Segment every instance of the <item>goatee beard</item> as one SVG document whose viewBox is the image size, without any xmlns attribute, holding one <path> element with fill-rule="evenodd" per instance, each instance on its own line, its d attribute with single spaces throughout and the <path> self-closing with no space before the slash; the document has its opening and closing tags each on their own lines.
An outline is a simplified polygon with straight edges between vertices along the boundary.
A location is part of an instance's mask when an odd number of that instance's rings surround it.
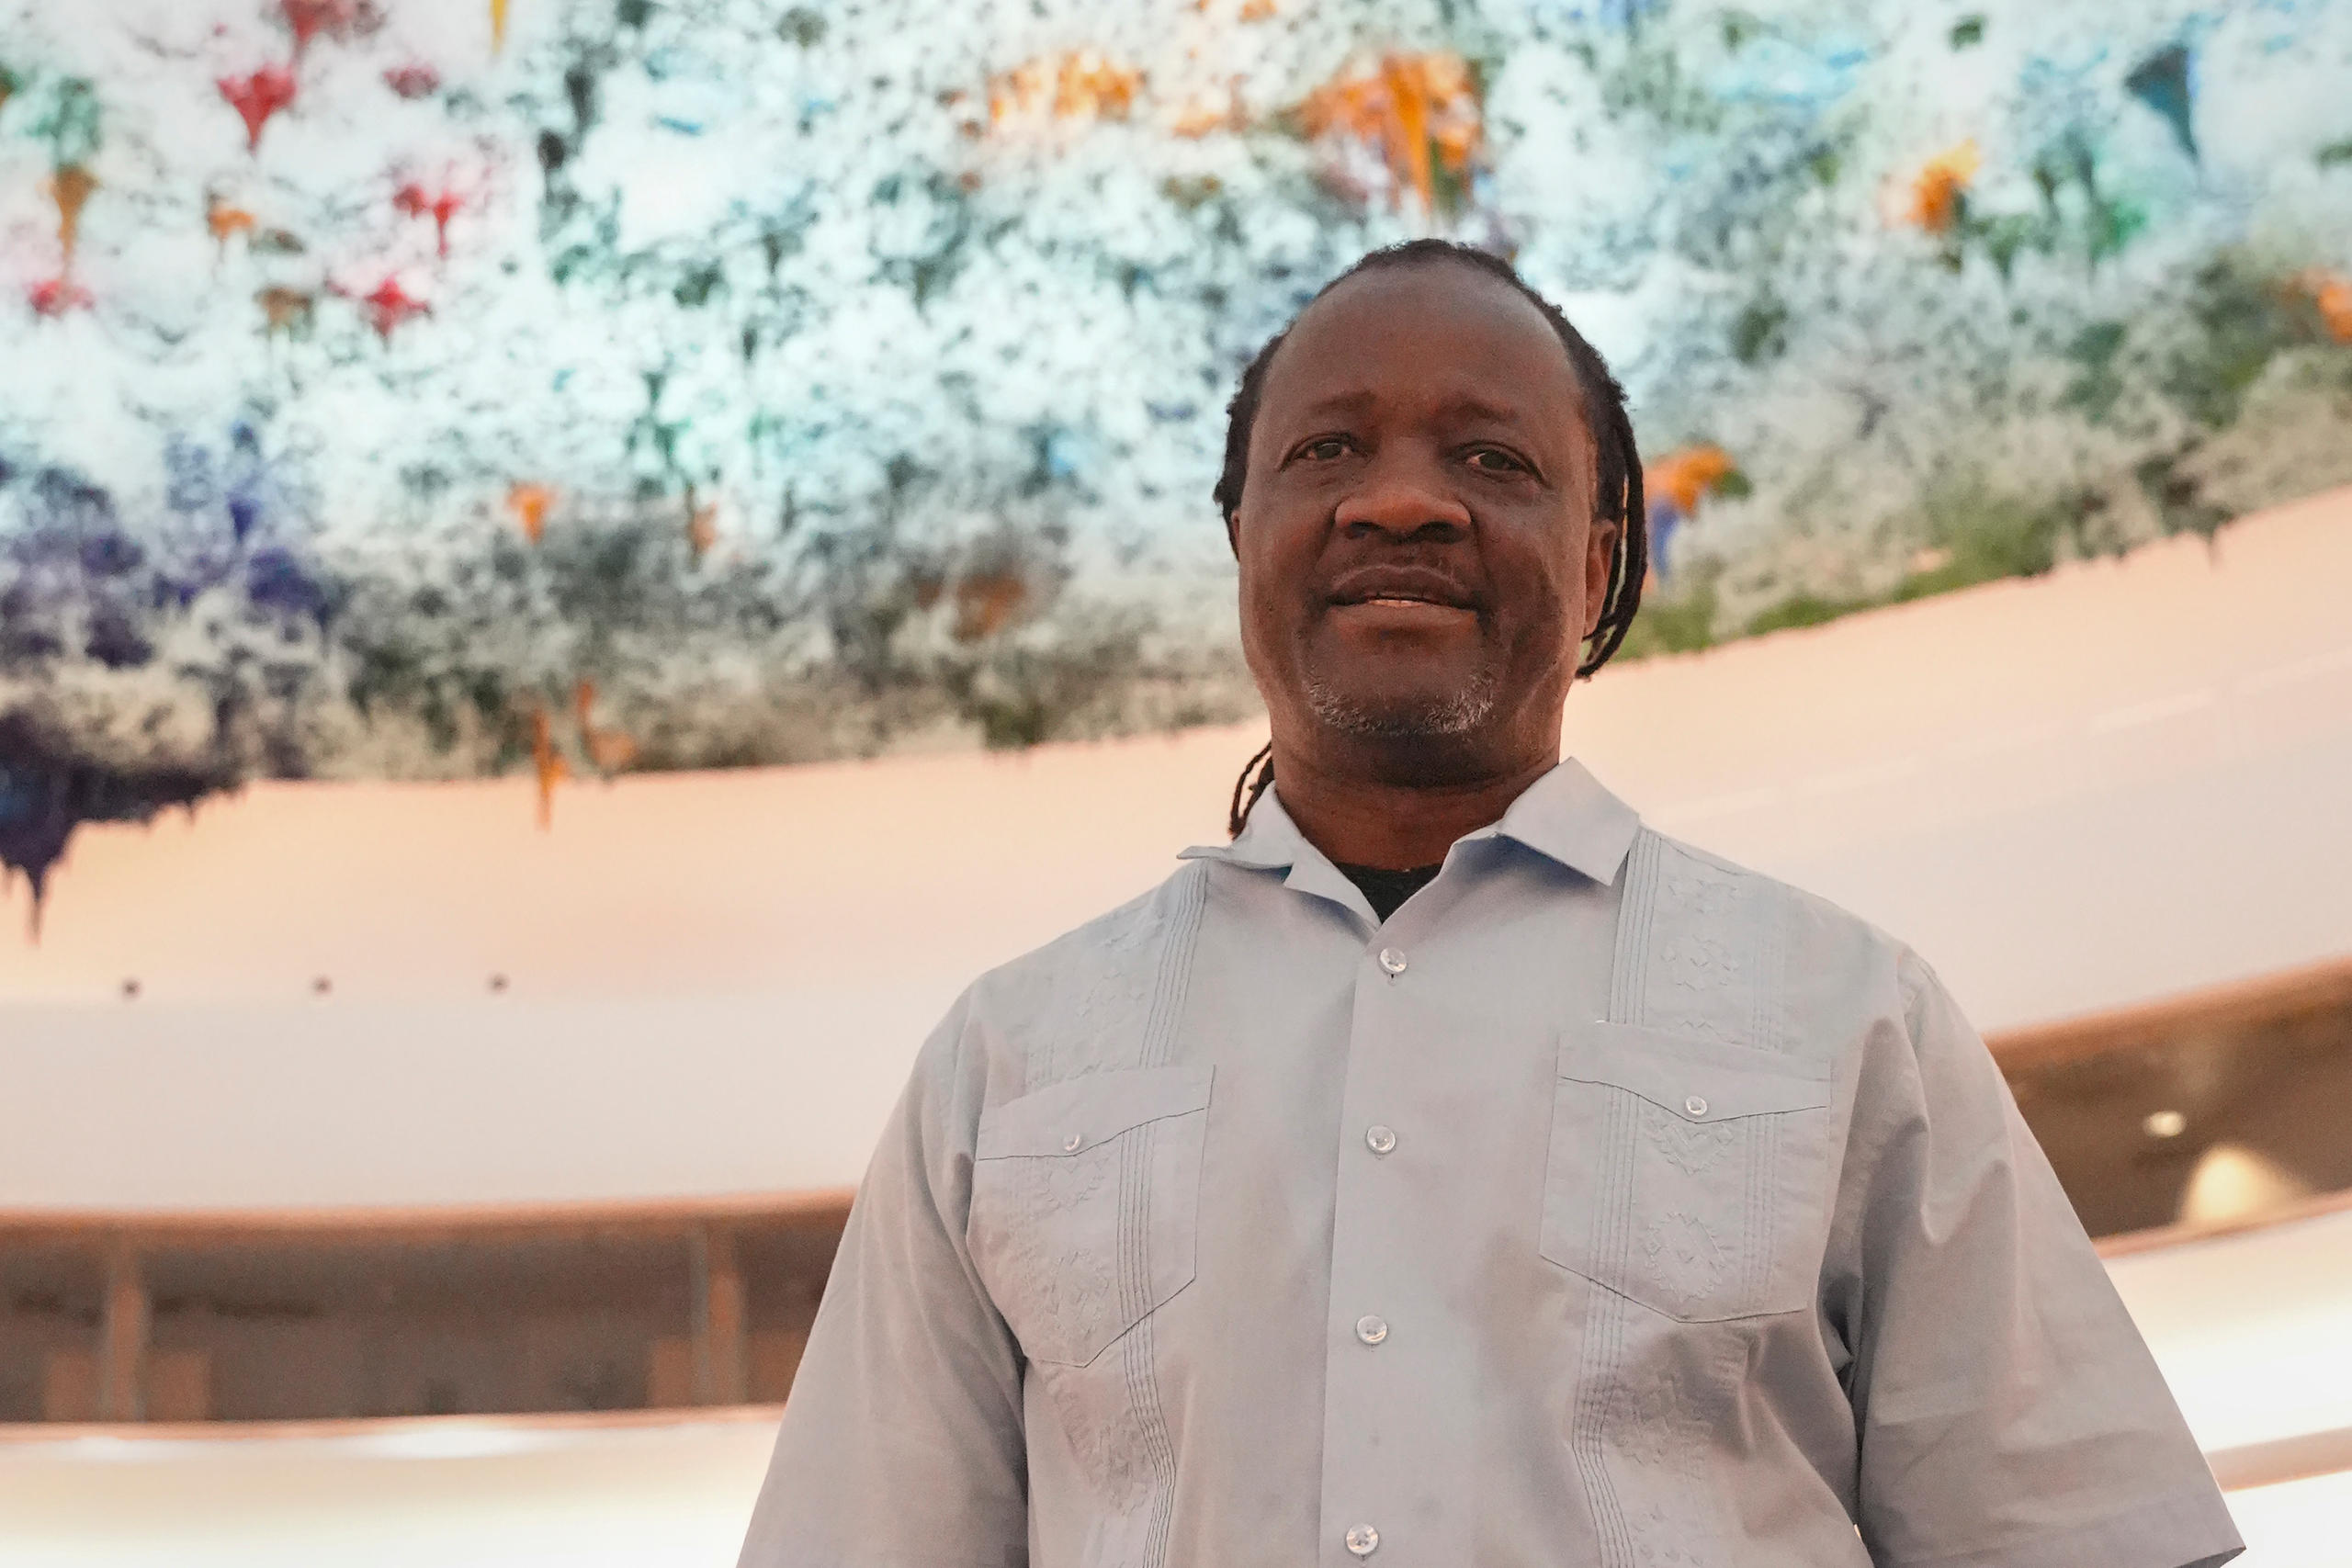
<svg viewBox="0 0 2352 1568">
<path fill-rule="evenodd" d="M 1497 705 L 1498 683 L 1493 671 L 1483 669 L 1456 691 L 1441 696 L 1376 705 L 1335 690 L 1317 679 L 1308 681 L 1306 693 L 1311 711 L 1323 724 L 1341 733 L 1363 739 L 1394 739 L 1453 738 L 1478 728 L 1491 717 Z"/>
</svg>

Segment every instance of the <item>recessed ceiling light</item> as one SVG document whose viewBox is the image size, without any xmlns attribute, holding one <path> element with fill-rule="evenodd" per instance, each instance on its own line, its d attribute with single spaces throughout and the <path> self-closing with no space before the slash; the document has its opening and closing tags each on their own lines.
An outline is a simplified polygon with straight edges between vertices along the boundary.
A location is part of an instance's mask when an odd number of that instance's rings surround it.
<svg viewBox="0 0 2352 1568">
<path fill-rule="evenodd" d="M 2143 1129 L 2150 1136 L 2165 1139 L 2178 1136 L 2186 1128 L 2186 1116 L 2177 1110 L 2165 1109 L 2150 1113 L 2143 1121 Z"/>
</svg>

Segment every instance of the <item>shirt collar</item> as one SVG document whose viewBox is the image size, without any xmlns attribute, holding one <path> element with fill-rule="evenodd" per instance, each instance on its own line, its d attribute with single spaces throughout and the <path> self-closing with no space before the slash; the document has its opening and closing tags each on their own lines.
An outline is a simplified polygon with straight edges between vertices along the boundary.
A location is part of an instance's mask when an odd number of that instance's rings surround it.
<svg viewBox="0 0 2352 1568">
<path fill-rule="evenodd" d="M 1578 761 L 1565 760 L 1519 795 L 1498 821 L 1464 835 L 1459 843 L 1497 837 L 1509 838 L 1600 884 L 1613 884 L 1639 826 L 1638 814 L 1605 788 Z M 1278 782 L 1250 812 L 1242 833 L 1228 845 L 1195 845 L 1181 852 L 1181 859 L 1210 859 L 1255 869 L 1291 868 L 1290 886 L 1329 896 L 1354 888 L 1303 835 L 1280 803 Z"/>
</svg>

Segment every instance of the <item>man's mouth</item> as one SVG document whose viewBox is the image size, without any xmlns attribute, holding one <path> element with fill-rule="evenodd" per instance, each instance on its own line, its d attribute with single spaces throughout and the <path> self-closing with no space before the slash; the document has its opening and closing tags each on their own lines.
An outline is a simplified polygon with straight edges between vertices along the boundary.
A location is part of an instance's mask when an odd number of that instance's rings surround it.
<svg viewBox="0 0 2352 1568">
<path fill-rule="evenodd" d="M 1344 574 L 1332 587 L 1329 602 L 1338 606 L 1430 607 L 1467 612 L 1476 608 L 1475 596 L 1447 574 L 1425 568 L 1382 567 L 1363 569 Z"/>
</svg>

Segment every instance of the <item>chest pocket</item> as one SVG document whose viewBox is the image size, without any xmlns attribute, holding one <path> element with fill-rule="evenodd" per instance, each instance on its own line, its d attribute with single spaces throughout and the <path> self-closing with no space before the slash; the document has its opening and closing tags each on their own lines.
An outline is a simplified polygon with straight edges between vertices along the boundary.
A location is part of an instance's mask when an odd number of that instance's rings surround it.
<svg viewBox="0 0 2352 1568">
<path fill-rule="evenodd" d="M 1193 1280 L 1198 1195 L 1213 1072 L 1204 1066 L 1101 1071 L 984 1110 L 978 1125 L 967 1242 L 981 1279 L 1031 1360 L 1083 1366 Z"/>
<path fill-rule="evenodd" d="M 1826 1225 L 1833 1095 L 1828 1066 L 1630 1025 L 1582 1024 L 1559 1050 L 1541 1243 L 1545 1258 L 1668 1316 L 1692 1323 L 1796 1311 L 1813 1299 Z"/>
</svg>

